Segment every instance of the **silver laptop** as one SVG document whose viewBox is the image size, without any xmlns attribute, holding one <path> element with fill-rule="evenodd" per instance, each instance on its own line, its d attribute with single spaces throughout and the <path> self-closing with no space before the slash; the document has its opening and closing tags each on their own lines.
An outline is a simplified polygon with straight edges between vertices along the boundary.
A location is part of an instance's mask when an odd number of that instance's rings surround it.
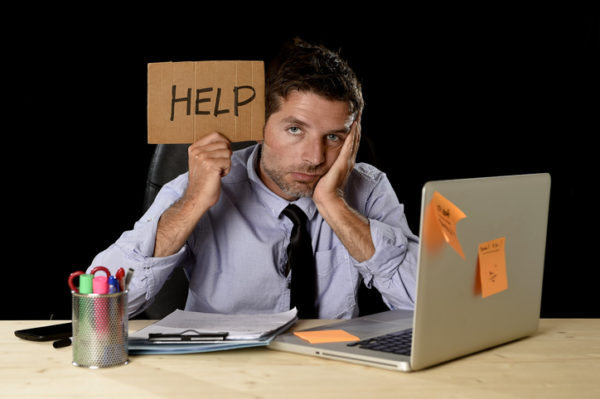
<svg viewBox="0 0 600 399">
<path fill-rule="evenodd" d="M 484 178 L 438 181 L 425 183 L 422 194 L 420 237 L 423 237 L 424 212 L 436 191 L 455 205 L 467 215 L 456 224 L 456 233 L 464 254 L 465 260 L 446 242 L 439 251 L 433 252 L 420 245 L 419 253 L 415 311 L 394 310 L 334 323 L 310 330 L 341 329 L 357 337 L 362 341 L 315 344 L 311 344 L 290 333 L 279 335 L 268 348 L 404 371 L 415 371 L 445 362 L 530 335 L 537 330 L 540 312 L 550 188 L 550 174 L 532 174 Z M 500 238 L 505 236 L 505 256 L 507 289 L 484 298 L 477 285 L 478 271 L 477 265 L 479 244 Z M 398 335 L 411 335 L 407 349 L 393 349 L 396 353 L 388 352 L 393 345 L 387 343 L 388 339 Z M 391 337 L 373 339 L 386 335 Z"/>
</svg>

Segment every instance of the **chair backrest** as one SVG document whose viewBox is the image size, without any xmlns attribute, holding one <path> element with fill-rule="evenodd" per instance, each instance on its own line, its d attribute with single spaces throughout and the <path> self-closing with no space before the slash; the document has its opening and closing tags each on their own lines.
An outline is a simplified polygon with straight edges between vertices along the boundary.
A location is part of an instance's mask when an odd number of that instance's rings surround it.
<svg viewBox="0 0 600 399">
<path fill-rule="evenodd" d="M 157 144 L 148 171 L 144 200 L 144 212 L 149 208 L 163 185 L 188 170 L 188 159 L 187 150 L 190 144 Z M 187 298 L 188 288 L 188 281 L 182 268 L 176 268 L 154 299 L 152 303 L 138 318 L 161 319 L 176 309 L 183 309 Z M 358 293 L 358 299 L 361 315 L 387 310 L 377 290 L 366 288 L 362 283 Z M 372 143 L 368 138 L 363 136 L 357 157 L 357 161 L 366 162 L 378 167 L 377 159 Z M 238 150 L 253 145 L 254 141 L 232 143 L 232 150 Z"/>
</svg>

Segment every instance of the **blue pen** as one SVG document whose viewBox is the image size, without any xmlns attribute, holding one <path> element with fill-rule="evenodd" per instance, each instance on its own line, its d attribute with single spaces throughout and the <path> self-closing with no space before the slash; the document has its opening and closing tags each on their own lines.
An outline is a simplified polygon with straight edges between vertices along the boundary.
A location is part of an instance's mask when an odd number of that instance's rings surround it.
<svg viewBox="0 0 600 399">
<path fill-rule="evenodd" d="M 108 280 L 108 284 L 109 288 L 108 292 L 109 294 L 118 293 L 119 291 L 119 283 L 115 276 L 110 276 Z"/>
</svg>

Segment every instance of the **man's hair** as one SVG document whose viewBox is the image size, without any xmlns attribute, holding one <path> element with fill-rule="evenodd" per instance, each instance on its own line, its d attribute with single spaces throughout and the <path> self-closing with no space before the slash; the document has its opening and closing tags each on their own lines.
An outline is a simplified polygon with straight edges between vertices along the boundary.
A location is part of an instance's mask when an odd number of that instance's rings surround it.
<svg viewBox="0 0 600 399">
<path fill-rule="evenodd" d="M 271 62 L 267 71 L 265 95 L 265 106 L 266 120 L 272 114 L 278 111 L 281 104 L 281 100 L 286 98 L 289 93 L 296 90 L 310 92 L 320 95 L 330 100 L 344 101 L 348 103 L 350 114 L 362 111 L 364 104 L 361 86 L 355 74 L 346 61 L 341 58 L 339 54 L 328 49 L 323 46 L 310 44 L 300 38 L 296 38 L 284 45 L 280 53 Z"/>
</svg>

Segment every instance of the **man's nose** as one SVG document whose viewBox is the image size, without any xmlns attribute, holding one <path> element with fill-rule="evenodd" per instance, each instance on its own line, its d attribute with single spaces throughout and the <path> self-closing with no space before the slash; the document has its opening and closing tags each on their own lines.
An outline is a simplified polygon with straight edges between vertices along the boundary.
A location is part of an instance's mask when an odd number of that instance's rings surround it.
<svg viewBox="0 0 600 399">
<path fill-rule="evenodd" d="M 305 140 L 303 149 L 302 158 L 303 161 L 312 165 L 318 165 L 322 164 L 325 160 L 325 146 L 323 142 L 320 138 L 309 138 Z"/>
</svg>

